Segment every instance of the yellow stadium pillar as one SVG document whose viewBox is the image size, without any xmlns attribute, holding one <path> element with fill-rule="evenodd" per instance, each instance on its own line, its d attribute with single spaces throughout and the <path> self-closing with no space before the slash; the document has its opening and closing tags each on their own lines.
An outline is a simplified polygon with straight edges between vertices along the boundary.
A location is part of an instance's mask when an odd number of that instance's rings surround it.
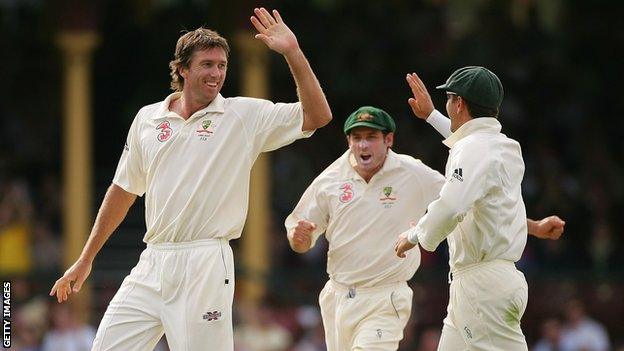
<svg viewBox="0 0 624 351">
<path fill-rule="evenodd" d="M 64 73 L 63 84 L 63 169 L 62 173 L 63 181 L 63 261 L 65 267 L 69 267 L 78 257 L 86 240 L 93 220 L 91 208 L 92 200 L 91 110 L 91 63 L 92 53 L 98 42 L 98 36 L 92 32 L 80 32 L 61 32 L 57 38 L 57 43 L 62 52 Z M 89 315 L 91 303 L 91 285 L 86 283 L 79 294 L 72 297 L 72 307 L 76 313 L 84 322 L 89 321 Z"/>
<path fill-rule="evenodd" d="M 243 300 L 255 305 L 261 301 L 266 291 L 266 278 L 270 267 L 269 256 L 270 237 L 268 232 L 271 218 L 270 201 L 270 169 L 269 154 L 263 153 L 257 159 L 251 172 L 250 197 L 249 210 L 241 244 L 242 255 L 238 255 L 239 261 L 243 263 L 243 269 L 246 274 L 239 280 L 242 292 Z M 264 43 L 254 38 L 253 34 L 245 32 L 237 35 L 235 43 L 239 52 L 239 57 L 241 64 L 241 95 L 259 98 L 268 98 L 268 50 Z"/>
</svg>

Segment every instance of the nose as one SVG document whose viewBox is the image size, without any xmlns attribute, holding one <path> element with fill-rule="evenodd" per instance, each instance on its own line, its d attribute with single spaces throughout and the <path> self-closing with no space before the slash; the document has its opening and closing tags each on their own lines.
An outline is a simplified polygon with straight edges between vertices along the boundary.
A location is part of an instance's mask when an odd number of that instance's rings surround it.
<svg viewBox="0 0 624 351">
<path fill-rule="evenodd" d="M 363 139 L 359 141 L 358 145 L 360 149 L 366 149 L 368 146 L 368 142 L 364 139 Z"/>
</svg>

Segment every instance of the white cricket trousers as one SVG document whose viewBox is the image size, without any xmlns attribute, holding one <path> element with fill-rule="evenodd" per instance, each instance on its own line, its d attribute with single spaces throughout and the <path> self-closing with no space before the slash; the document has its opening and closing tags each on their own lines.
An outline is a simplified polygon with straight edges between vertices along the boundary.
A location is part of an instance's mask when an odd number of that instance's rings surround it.
<svg viewBox="0 0 624 351">
<path fill-rule="evenodd" d="M 319 301 L 325 332 L 325 338 L 328 351 L 364 350 L 371 351 L 397 350 L 400 341 L 403 337 L 403 330 L 408 321 L 411 310 L 413 292 L 406 282 L 402 282 L 384 286 L 365 288 L 349 288 L 329 280 L 319 295 Z"/>
<path fill-rule="evenodd" d="M 440 340 L 438 351 L 483 350 L 513 351 L 528 350 L 527 344 L 521 328 L 520 322 L 527 306 L 528 294 L 528 286 L 523 273 L 517 270 L 513 262 L 500 260 L 479 263 L 453 272 L 449 275 L 451 280 L 449 302 Z"/>
<path fill-rule="evenodd" d="M 142 253 L 139 261 L 122 283 L 118 291 L 111 301 L 98 328 L 92 351 L 106 351 L 110 350 L 129 351 L 152 351 L 164 332 L 171 351 L 233 351 L 232 306 L 234 287 L 233 253 L 226 239 L 213 239 L 181 243 L 148 244 Z"/>
</svg>

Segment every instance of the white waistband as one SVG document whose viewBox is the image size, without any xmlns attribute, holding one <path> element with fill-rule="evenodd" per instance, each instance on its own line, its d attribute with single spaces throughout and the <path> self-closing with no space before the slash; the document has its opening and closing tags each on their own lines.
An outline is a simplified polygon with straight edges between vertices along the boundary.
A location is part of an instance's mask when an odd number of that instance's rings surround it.
<svg viewBox="0 0 624 351">
<path fill-rule="evenodd" d="M 377 286 L 367 287 L 347 286 L 336 282 L 330 279 L 329 282 L 333 288 L 337 291 L 341 293 L 352 293 L 357 292 L 358 294 L 362 294 L 373 293 L 388 290 L 394 289 L 398 287 L 407 286 L 407 282 L 404 281 L 400 282 L 392 283 L 385 285 L 381 285 Z"/>
<path fill-rule="evenodd" d="M 449 273 L 449 282 L 455 278 L 467 273 L 475 269 L 480 268 L 497 265 L 510 266 L 515 267 L 515 263 L 509 260 L 497 259 L 488 261 L 484 261 L 468 265 L 464 267 L 456 268 L 451 269 Z"/>
<path fill-rule="evenodd" d="M 185 242 L 175 242 L 153 243 L 148 243 L 147 246 L 148 249 L 159 250 L 177 250 L 193 248 L 202 247 L 208 247 L 213 246 L 217 247 L 223 244 L 229 244 L 229 240 L 222 238 L 217 239 L 207 239 L 197 240 Z"/>
</svg>

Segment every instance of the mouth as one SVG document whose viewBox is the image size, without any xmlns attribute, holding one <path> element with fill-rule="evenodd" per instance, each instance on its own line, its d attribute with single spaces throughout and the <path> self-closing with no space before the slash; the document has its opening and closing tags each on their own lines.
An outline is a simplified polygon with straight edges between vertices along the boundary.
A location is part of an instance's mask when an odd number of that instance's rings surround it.
<svg viewBox="0 0 624 351">
<path fill-rule="evenodd" d="M 360 155 L 360 159 L 362 162 L 363 163 L 367 163 L 371 160 L 372 156 L 371 154 L 364 153 Z"/>
<path fill-rule="evenodd" d="M 218 87 L 218 82 L 212 82 L 204 81 L 204 84 L 212 88 L 214 88 Z"/>
</svg>

